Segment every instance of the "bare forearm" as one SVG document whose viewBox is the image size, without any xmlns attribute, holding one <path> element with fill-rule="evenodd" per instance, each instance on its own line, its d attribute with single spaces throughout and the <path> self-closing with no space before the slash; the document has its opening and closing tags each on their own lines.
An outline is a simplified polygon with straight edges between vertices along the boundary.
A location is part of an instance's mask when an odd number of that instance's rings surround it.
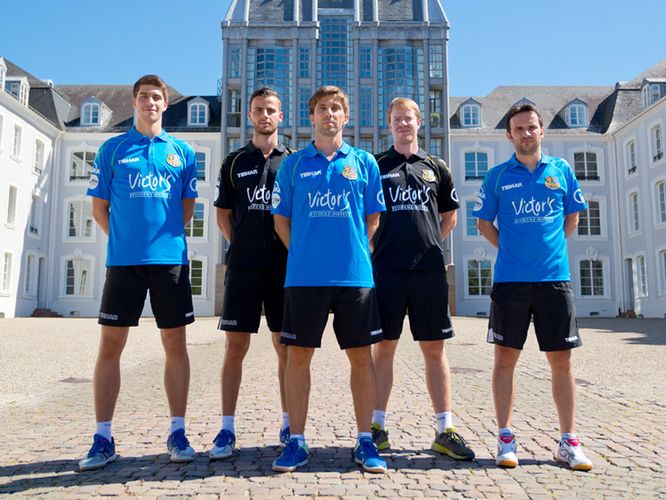
<svg viewBox="0 0 666 500">
<path fill-rule="evenodd" d="M 477 227 L 481 235 L 490 243 L 495 247 L 498 248 L 499 244 L 499 234 L 497 228 L 493 224 L 493 223 L 482 219 L 478 219 Z"/>
<path fill-rule="evenodd" d="M 195 202 L 195 198 L 187 198 L 182 200 L 183 213 L 183 217 L 184 225 L 187 225 L 193 216 Z"/>
<path fill-rule="evenodd" d="M 274 215 L 274 228 L 280 239 L 286 248 L 289 249 L 290 242 L 291 226 L 291 219 L 278 215 Z"/>
<path fill-rule="evenodd" d="M 110 201 L 92 197 L 92 213 L 93 217 L 97 223 L 108 237 L 109 232 L 110 214 Z"/>
<path fill-rule="evenodd" d="M 578 225 L 579 221 L 579 213 L 577 212 L 575 213 L 566 215 L 565 218 L 565 225 L 564 223 L 565 234 L 567 238 L 575 231 Z"/>
<path fill-rule="evenodd" d="M 367 234 L 369 242 L 372 242 L 374 236 L 378 228 L 379 224 L 380 217 L 380 213 L 366 215 Z"/>
<path fill-rule="evenodd" d="M 454 209 L 453 211 L 445 212 L 440 214 L 440 239 L 444 240 L 451 232 L 457 224 L 457 213 Z"/>
<path fill-rule="evenodd" d="M 231 241 L 232 233 L 232 222 L 231 224 L 232 210 L 230 209 L 225 209 L 217 208 L 216 214 L 217 214 L 216 220 L 218 227 L 222 233 L 225 239 L 229 242 Z"/>
</svg>

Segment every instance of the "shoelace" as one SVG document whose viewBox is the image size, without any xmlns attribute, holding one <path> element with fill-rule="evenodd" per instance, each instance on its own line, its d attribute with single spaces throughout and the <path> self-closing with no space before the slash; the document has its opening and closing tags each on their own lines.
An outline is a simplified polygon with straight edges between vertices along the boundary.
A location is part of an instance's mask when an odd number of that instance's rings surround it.
<svg viewBox="0 0 666 500">
<path fill-rule="evenodd" d="M 226 431 L 226 433 L 224 430 L 219 433 L 218 434 L 215 439 L 215 445 L 219 447 L 221 447 L 231 443 L 233 440 L 233 436 L 231 432 L 230 431 Z"/>
<path fill-rule="evenodd" d="M 289 457 L 295 457 L 299 447 L 298 443 L 294 440 L 290 440 L 286 445 L 282 456 L 286 458 Z"/>
<path fill-rule="evenodd" d="M 189 447 L 189 442 L 185 435 L 183 431 L 176 431 L 173 435 L 173 445 L 180 450 L 183 450 Z"/>
<path fill-rule="evenodd" d="M 449 432 L 451 433 L 447 433 L 450 437 L 453 440 L 463 445 L 464 446 L 466 446 L 466 443 L 464 439 L 456 432 Z"/>
<path fill-rule="evenodd" d="M 94 444 L 89 453 L 89 457 L 99 453 L 106 454 L 110 454 L 111 445 L 110 441 L 101 439 L 94 440 Z"/>
<path fill-rule="evenodd" d="M 362 456 L 366 458 L 378 458 L 379 455 L 372 441 L 367 439 L 364 439 L 359 442 L 360 445 Z"/>
</svg>

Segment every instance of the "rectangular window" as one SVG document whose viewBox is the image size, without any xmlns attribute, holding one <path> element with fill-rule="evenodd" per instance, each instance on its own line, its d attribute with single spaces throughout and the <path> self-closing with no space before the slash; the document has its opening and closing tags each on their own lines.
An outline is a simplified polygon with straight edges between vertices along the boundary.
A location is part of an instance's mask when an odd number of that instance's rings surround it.
<svg viewBox="0 0 666 500">
<path fill-rule="evenodd" d="M 91 264 L 89 260 L 85 259 L 72 259 L 65 262 L 65 295 L 70 296 L 85 296 L 89 295 L 89 282 L 91 270 Z"/>
<path fill-rule="evenodd" d="M 487 172 L 488 170 L 488 154 L 484 152 L 473 151 L 473 152 L 465 152 L 465 180 L 482 180 Z"/>
<path fill-rule="evenodd" d="M 311 92 L 310 87 L 306 86 L 298 88 L 298 97 L 299 101 L 298 106 L 298 127 L 308 127 L 311 125 L 309 115 L 309 101 Z"/>
<path fill-rule="evenodd" d="M 597 201 L 588 200 L 588 209 L 581 211 L 578 228 L 578 235 L 585 236 L 597 236 L 601 235 L 601 218 L 600 203 Z"/>
<path fill-rule="evenodd" d="M 637 170 L 636 151 L 636 145 L 634 140 L 627 143 L 626 150 L 628 170 L 628 174 L 632 174 Z"/>
<path fill-rule="evenodd" d="M 302 138 L 298 138 L 296 145 L 298 150 L 301 150 L 307 147 L 311 142 L 311 138 L 304 138 L 300 137 Z"/>
<path fill-rule="evenodd" d="M 40 198 L 33 197 L 30 210 L 29 219 L 29 233 L 35 235 L 39 235 L 39 208 Z"/>
<path fill-rule="evenodd" d="M 43 170 L 44 156 L 44 143 L 39 140 L 35 140 L 35 147 L 33 168 L 33 172 L 37 174 L 41 174 Z"/>
<path fill-rule="evenodd" d="M 599 180 L 599 177 L 597 161 L 597 154 L 592 152 L 576 152 L 574 155 L 574 169 L 577 180 Z"/>
<path fill-rule="evenodd" d="M 13 142 L 12 153 L 14 157 L 19 158 L 21 153 L 22 132 L 22 128 L 16 124 L 14 127 L 14 133 Z"/>
<path fill-rule="evenodd" d="M 432 155 L 440 157 L 442 156 L 442 142 L 441 138 L 436 137 L 432 137 L 429 143 L 429 153 Z"/>
<path fill-rule="evenodd" d="M 229 48 L 228 71 L 228 78 L 240 78 L 241 72 L 241 47 L 237 45 L 230 45 Z"/>
<path fill-rule="evenodd" d="M 630 232 L 634 233 L 640 231 L 640 221 L 639 204 L 639 200 L 638 193 L 634 192 L 629 195 L 629 215 L 630 219 L 629 222 Z"/>
<path fill-rule="evenodd" d="M 361 78 L 372 78 L 372 46 L 362 45 L 360 48 L 360 74 Z"/>
<path fill-rule="evenodd" d="M 195 152 L 196 166 L 196 174 L 197 180 L 202 181 L 206 180 L 206 152 L 197 151 Z"/>
<path fill-rule="evenodd" d="M 666 250 L 662 250 L 659 254 L 659 261 L 661 268 L 661 292 L 666 294 Z"/>
<path fill-rule="evenodd" d="M 462 127 L 481 127 L 481 109 L 479 105 L 473 104 L 467 104 L 462 106 Z"/>
<path fill-rule="evenodd" d="M 581 296 L 604 296 L 604 282 L 603 261 L 583 260 L 580 263 L 580 276 Z"/>
<path fill-rule="evenodd" d="M 189 121 L 188 122 L 189 125 L 195 125 L 204 126 L 207 124 L 206 117 L 206 105 L 202 103 L 196 103 L 190 105 Z"/>
<path fill-rule="evenodd" d="M 71 167 L 69 177 L 69 181 L 88 180 L 90 175 L 90 174 L 95 158 L 95 152 L 85 151 L 77 151 L 72 153 Z"/>
<path fill-rule="evenodd" d="M 299 78 L 310 78 L 311 75 L 310 70 L 310 47 L 299 47 Z"/>
<path fill-rule="evenodd" d="M 666 223 L 666 181 L 661 181 L 656 184 L 657 213 L 657 222 L 660 224 Z"/>
<path fill-rule="evenodd" d="M 2 115 L 0 115 L 0 151 L 4 150 L 3 149 L 2 138 L 3 140 L 3 125 L 4 119 Z"/>
<path fill-rule="evenodd" d="M 192 218 L 185 227 L 186 236 L 196 238 L 205 236 L 205 207 L 204 203 L 196 202 L 194 208 L 194 213 Z"/>
<path fill-rule="evenodd" d="M 26 260 L 25 278 L 24 295 L 34 295 L 33 285 L 32 280 L 33 282 L 33 269 L 35 258 L 33 255 L 27 255 Z"/>
<path fill-rule="evenodd" d="M 374 143 L 373 139 L 369 138 L 362 138 L 360 139 L 359 140 L 359 148 L 365 151 L 372 153 L 374 152 Z"/>
<path fill-rule="evenodd" d="M 239 90 L 228 90 L 228 101 L 227 124 L 228 127 L 240 127 L 241 119 L 241 95 Z"/>
<path fill-rule="evenodd" d="M 477 218 L 473 215 L 473 211 L 475 206 L 475 201 L 467 200 L 465 203 L 466 227 L 465 225 L 466 236 L 471 237 L 475 237 L 479 236 L 479 232 L 477 226 Z"/>
<path fill-rule="evenodd" d="M 5 252 L 4 255 L 3 269 L 2 280 L 2 287 L 1 291 L 8 294 L 11 290 L 11 283 L 12 261 L 12 254 L 8 252 Z"/>
<path fill-rule="evenodd" d="M 430 78 L 443 78 L 443 49 L 442 45 L 436 45 L 432 44 L 429 47 Z"/>
<path fill-rule="evenodd" d="M 360 117 L 359 121 L 361 127 L 369 127 L 373 126 L 373 91 L 372 87 L 360 87 Z"/>
<path fill-rule="evenodd" d="M 638 287 L 638 295 L 644 297 L 648 295 L 647 286 L 647 276 L 646 261 L 645 256 L 637 256 L 636 263 L 637 267 Z"/>
<path fill-rule="evenodd" d="M 7 220 L 7 224 L 13 226 L 16 224 L 16 217 L 17 195 L 17 187 L 9 185 L 8 199 Z"/>
<path fill-rule="evenodd" d="M 203 261 L 199 260 L 190 260 L 190 279 L 192 295 L 195 296 L 204 296 L 204 268 Z"/>
<path fill-rule="evenodd" d="M 490 260 L 480 260 L 482 261 L 472 260 L 467 260 L 468 294 L 470 296 L 489 296 L 492 288 L 492 270 Z"/>
<path fill-rule="evenodd" d="M 653 162 L 660 161 L 663 157 L 663 147 L 662 132 L 661 125 L 657 125 L 651 129 L 651 137 L 653 157 Z"/>
<path fill-rule="evenodd" d="M 436 90 L 431 90 L 429 96 L 430 94 L 430 121 L 431 127 L 443 127 L 442 104 L 442 91 Z"/>
<path fill-rule="evenodd" d="M 67 238 L 83 238 L 88 239 L 92 238 L 93 222 L 91 204 L 88 200 L 83 201 L 77 201 L 69 202 L 68 207 Z"/>
</svg>

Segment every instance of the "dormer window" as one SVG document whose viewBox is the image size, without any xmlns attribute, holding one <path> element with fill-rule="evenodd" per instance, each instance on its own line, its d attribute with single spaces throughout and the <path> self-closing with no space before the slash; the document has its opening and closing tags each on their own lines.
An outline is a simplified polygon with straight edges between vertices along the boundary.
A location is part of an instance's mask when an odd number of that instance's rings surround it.
<svg viewBox="0 0 666 500">
<path fill-rule="evenodd" d="M 566 109 L 566 121 L 568 126 L 572 128 L 587 127 L 588 123 L 587 112 L 587 107 L 583 102 L 577 101 L 568 105 Z"/>
<path fill-rule="evenodd" d="M 659 83 L 653 83 L 646 81 L 642 88 L 642 97 L 643 107 L 646 108 L 650 106 L 654 103 L 661 98 L 661 89 Z"/>
<path fill-rule="evenodd" d="M 100 105 L 96 103 L 86 103 L 82 105 L 81 116 L 81 125 L 86 126 L 98 126 L 100 123 Z"/>
<path fill-rule="evenodd" d="M 204 127 L 208 125 L 208 119 L 209 107 L 207 102 L 200 98 L 197 98 L 188 103 L 188 126 L 197 126 Z"/>
<path fill-rule="evenodd" d="M 20 78 L 5 78 L 4 87 L 6 91 L 12 95 L 24 105 L 27 106 L 28 104 L 29 84 L 26 77 L 22 77 Z"/>
<path fill-rule="evenodd" d="M 481 107 L 479 103 L 473 100 L 471 100 L 461 105 L 460 115 L 461 123 L 463 127 L 471 128 L 474 127 L 481 127 Z"/>
</svg>

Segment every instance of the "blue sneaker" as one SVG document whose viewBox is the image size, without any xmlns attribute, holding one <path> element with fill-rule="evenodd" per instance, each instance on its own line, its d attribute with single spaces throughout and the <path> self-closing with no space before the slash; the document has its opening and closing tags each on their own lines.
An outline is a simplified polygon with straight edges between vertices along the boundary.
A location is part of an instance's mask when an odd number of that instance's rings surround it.
<svg viewBox="0 0 666 500">
<path fill-rule="evenodd" d="M 176 463 L 183 463 L 192 462 L 194 459 L 195 452 L 185 435 L 185 429 L 179 429 L 170 434 L 167 441 L 167 445 L 170 456 L 170 461 Z"/>
<path fill-rule="evenodd" d="M 290 427 L 288 426 L 280 430 L 279 437 L 280 443 L 286 446 L 289 443 L 290 439 Z"/>
<path fill-rule="evenodd" d="M 302 466 L 307 464 L 309 455 L 309 450 L 307 445 L 300 446 L 298 440 L 292 437 L 286 445 L 280 456 L 273 462 L 272 467 L 273 470 L 279 472 L 291 472 Z"/>
<path fill-rule="evenodd" d="M 85 457 L 79 461 L 79 471 L 85 471 L 94 470 L 102 468 L 107 464 L 115 460 L 117 457 L 115 450 L 115 443 L 113 437 L 110 441 L 99 434 L 95 434 L 93 438 L 93 444 L 86 457 Z"/>
<path fill-rule="evenodd" d="M 213 440 L 214 445 L 209 452 L 209 456 L 211 460 L 219 460 L 229 458 L 233 456 L 236 439 L 234 433 L 226 429 L 222 429 Z"/>
<path fill-rule="evenodd" d="M 379 456 L 376 446 L 373 441 L 372 437 L 362 437 L 359 441 L 353 451 L 353 458 L 355 462 L 361 465 L 365 471 L 375 473 L 383 473 L 387 471 L 387 465 L 384 459 Z"/>
</svg>

